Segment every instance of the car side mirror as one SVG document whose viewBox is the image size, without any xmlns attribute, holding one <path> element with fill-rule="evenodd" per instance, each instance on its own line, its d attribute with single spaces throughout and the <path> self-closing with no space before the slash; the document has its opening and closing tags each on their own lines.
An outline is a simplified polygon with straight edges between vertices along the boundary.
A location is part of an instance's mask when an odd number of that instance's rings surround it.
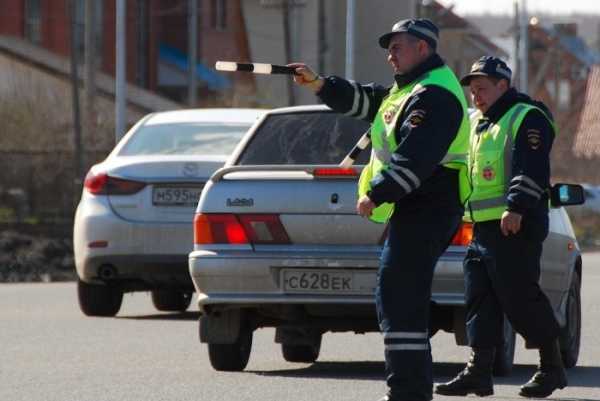
<svg viewBox="0 0 600 401">
<path fill-rule="evenodd" d="M 552 186 L 550 190 L 550 195 L 551 205 L 554 207 L 576 205 L 582 205 L 585 201 L 584 189 L 581 185 L 573 184 L 559 183 Z"/>
</svg>

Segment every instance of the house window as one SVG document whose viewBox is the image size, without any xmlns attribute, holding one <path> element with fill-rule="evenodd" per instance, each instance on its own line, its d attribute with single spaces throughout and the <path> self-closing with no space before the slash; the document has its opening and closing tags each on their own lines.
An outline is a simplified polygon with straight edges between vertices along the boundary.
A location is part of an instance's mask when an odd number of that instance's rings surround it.
<svg viewBox="0 0 600 401">
<path fill-rule="evenodd" d="M 33 43 L 37 44 L 41 44 L 41 0 L 26 0 L 25 5 L 25 38 L 26 38 Z"/>
<path fill-rule="evenodd" d="M 212 28 L 221 31 L 225 30 L 227 26 L 227 0 L 212 0 L 211 15 L 211 24 Z"/>
</svg>

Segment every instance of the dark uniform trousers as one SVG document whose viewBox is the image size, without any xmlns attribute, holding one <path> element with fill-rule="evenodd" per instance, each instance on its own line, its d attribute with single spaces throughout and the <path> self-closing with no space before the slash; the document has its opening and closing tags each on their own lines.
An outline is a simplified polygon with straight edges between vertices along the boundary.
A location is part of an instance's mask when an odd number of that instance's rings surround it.
<svg viewBox="0 0 600 401">
<path fill-rule="evenodd" d="M 376 291 L 376 304 L 379 324 L 384 337 L 387 383 L 389 387 L 390 400 L 428 401 L 432 399 L 432 359 L 429 341 L 429 313 L 431 297 L 431 287 L 434 269 L 439 256 L 445 251 L 457 229 L 462 216 L 458 214 L 433 214 L 431 210 L 414 212 L 409 215 L 394 215 L 389 224 L 389 233 L 382 252 Z"/>
<path fill-rule="evenodd" d="M 466 286 L 467 326 L 467 334 L 470 346 L 474 348 L 490 348 L 503 344 L 503 313 L 507 316 L 513 327 L 528 343 L 537 347 L 555 340 L 559 333 L 559 327 L 548 299 L 539 286 L 540 270 L 540 258 L 542 251 L 542 243 L 548 232 L 548 219 L 529 224 L 524 220 L 520 232 L 505 237 L 500 230 L 500 221 L 496 220 L 475 224 L 473 240 L 470 245 L 464 263 L 464 273 Z"/>
</svg>

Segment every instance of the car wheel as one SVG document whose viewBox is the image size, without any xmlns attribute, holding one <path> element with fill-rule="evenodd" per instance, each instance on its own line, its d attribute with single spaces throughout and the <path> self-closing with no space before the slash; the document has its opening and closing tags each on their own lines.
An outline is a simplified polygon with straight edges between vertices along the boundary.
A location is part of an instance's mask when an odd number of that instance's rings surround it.
<svg viewBox="0 0 600 401">
<path fill-rule="evenodd" d="M 321 336 L 319 336 L 317 343 L 310 345 L 293 345 L 282 343 L 281 346 L 283 356 L 286 361 L 291 362 L 311 363 L 316 361 L 318 357 L 320 352 L 321 342 Z"/>
<path fill-rule="evenodd" d="M 102 316 L 107 317 L 116 315 L 120 309 L 123 297 L 123 293 L 121 289 L 114 285 L 108 284 L 92 284 L 84 282 L 78 279 L 77 285 L 78 293 L 78 299 L 80 308 L 83 313 L 88 316 Z"/>
<path fill-rule="evenodd" d="M 247 365 L 251 353 L 253 332 L 246 326 L 241 326 L 238 338 L 234 344 L 222 344 L 208 343 L 208 348 L 209 358 L 211 365 L 215 370 L 222 371 L 242 371 Z"/>
<path fill-rule="evenodd" d="M 581 280 L 578 273 L 574 271 L 572 280 L 568 295 L 566 310 L 566 325 L 562 330 L 559 339 L 563 362 L 566 368 L 573 368 L 577 363 L 580 348 L 581 326 Z"/>
<path fill-rule="evenodd" d="M 186 311 L 190 304 L 191 303 L 192 293 L 173 290 L 153 290 L 151 294 L 153 304 L 158 311 L 177 311 L 182 312 Z"/>
<path fill-rule="evenodd" d="M 512 326 L 506 316 L 504 316 L 504 323 L 503 327 L 504 343 L 503 347 L 496 349 L 493 368 L 493 374 L 500 377 L 507 376 L 511 374 L 513 368 L 514 356 L 515 352 L 516 334 Z"/>
</svg>

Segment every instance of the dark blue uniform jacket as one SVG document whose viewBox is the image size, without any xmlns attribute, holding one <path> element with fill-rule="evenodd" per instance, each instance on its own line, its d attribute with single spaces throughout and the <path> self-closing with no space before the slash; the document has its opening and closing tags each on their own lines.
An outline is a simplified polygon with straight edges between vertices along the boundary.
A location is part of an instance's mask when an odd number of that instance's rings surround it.
<svg viewBox="0 0 600 401">
<path fill-rule="evenodd" d="M 372 201 L 378 205 L 384 202 L 396 202 L 395 216 L 408 214 L 423 210 L 444 213 L 462 213 L 463 207 L 459 200 L 457 171 L 439 165 L 459 129 L 463 115 L 462 107 L 454 95 L 440 86 L 428 85 L 408 99 L 397 121 L 395 132 L 397 147 L 393 153 L 390 165 L 396 175 L 396 179 L 384 170 L 371 181 L 372 188 L 368 195 Z M 383 100 L 388 94 L 390 89 L 375 84 L 363 85 L 334 76 L 325 78 L 325 83 L 318 95 L 325 103 L 335 111 L 371 122 L 373 121 Z M 409 73 L 395 76 L 395 80 L 400 88 L 412 82 L 427 72 L 444 65 L 443 60 L 437 55 L 433 55 Z"/>
</svg>

